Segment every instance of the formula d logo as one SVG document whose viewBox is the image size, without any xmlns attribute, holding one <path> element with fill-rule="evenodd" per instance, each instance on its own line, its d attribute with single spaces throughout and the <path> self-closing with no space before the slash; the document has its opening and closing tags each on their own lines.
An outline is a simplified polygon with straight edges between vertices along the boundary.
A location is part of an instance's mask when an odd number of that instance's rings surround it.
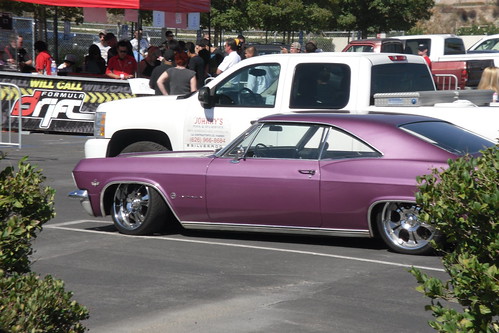
<svg viewBox="0 0 499 333">
<path fill-rule="evenodd" d="M 95 113 L 82 113 L 81 109 L 85 97 L 85 93 L 79 92 L 57 91 L 35 90 L 31 96 L 22 96 L 22 117 L 41 118 L 39 128 L 49 128 L 53 119 L 68 120 L 84 120 L 93 121 Z M 17 100 L 11 111 L 12 116 L 19 116 L 19 103 Z"/>
</svg>

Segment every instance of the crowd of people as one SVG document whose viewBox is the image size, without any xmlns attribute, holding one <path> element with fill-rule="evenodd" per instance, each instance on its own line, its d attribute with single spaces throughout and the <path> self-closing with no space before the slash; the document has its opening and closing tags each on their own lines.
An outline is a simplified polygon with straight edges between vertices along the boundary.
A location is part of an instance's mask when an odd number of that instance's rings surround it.
<svg viewBox="0 0 499 333">
<path fill-rule="evenodd" d="M 36 72 L 42 74 L 51 75 L 55 69 L 59 75 L 71 73 L 81 73 L 123 80 L 137 77 L 149 79 L 150 87 L 159 95 L 179 95 L 189 93 L 197 90 L 204 85 L 206 78 L 220 74 L 243 59 L 253 57 L 258 55 L 257 49 L 251 45 L 246 45 L 244 36 L 240 35 L 236 38 L 230 38 L 226 39 L 222 49 L 212 47 L 208 38 L 203 38 L 195 43 L 177 40 L 171 30 L 165 33 L 165 41 L 159 45 L 151 45 L 142 35 L 142 30 L 136 30 L 132 40 L 118 40 L 113 33 L 100 32 L 98 42 L 89 46 L 88 52 L 81 63 L 81 67 L 77 67 L 78 59 L 72 54 L 65 55 L 63 62 L 55 68 L 53 58 L 49 53 L 47 44 L 43 41 L 36 41 L 34 45 L 35 59 L 31 58 L 29 54 L 23 46 L 23 36 L 15 36 L 3 50 L 1 59 L 5 65 L 13 67 L 24 73 Z M 499 68 L 491 67 L 485 69 L 477 89 L 489 89 L 494 91 L 493 102 L 499 102 Z M 281 53 L 305 53 L 322 52 L 314 41 L 308 41 L 303 48 L 299 42 L 293 42 L 289 48 L 281 47 Z M 424 58 L 431 69 L 431 62 L 427 54 L 428 50 L 426 45 L 420 44 L 418 48 L 418 54 Z"/>
</svg>

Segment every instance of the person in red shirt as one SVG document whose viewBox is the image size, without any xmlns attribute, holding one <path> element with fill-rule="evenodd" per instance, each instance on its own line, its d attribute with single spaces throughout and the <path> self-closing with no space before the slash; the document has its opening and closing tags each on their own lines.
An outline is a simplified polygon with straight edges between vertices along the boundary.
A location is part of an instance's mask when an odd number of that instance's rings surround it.
<svg viewBox="0 0 499 333">
<path fill-rule="evenodd" d="M 41 74 L 51 75 L 51 66 L 52 58 L 50 54 L 48 53 L 48 49 L 47 44 L 43 41 L 36 41 L 34 45 L 35 51 L 37 55 L 36 54 L 35 63 L 35 68 L 38 73 Z"/>
<path fill-rule="evenodd" d="M 106 76 L 117 79 L 127 79 L 135 77 L 135 74 L 137 70 L 137 63 L 133 56 L 128 54 L 128 45 L 126 41 L 120 41 L 117 45 L 118 54 L 109 59 L 106 71 Z"/>
<path fill-rule="evenodd" d="M 430 71 L 432 67 L 431 65 L 431 61 L 428 55 L 428 47 L 424 44 L 419 44 L 418 47 L 418 55 L 422 56 L 430 69 Z"/>
</svg>

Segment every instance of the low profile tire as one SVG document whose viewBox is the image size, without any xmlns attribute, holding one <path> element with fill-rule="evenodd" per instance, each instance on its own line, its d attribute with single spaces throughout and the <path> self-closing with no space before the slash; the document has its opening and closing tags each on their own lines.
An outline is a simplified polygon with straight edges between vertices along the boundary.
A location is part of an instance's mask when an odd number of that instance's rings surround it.
<svg viewBox="0 0 499 333">
<path fill-rule="evenodd" d="M 124 148 L 121 152 L 122 153 L 144 152 L 161 151 L 169 150 L 169 149 L 162 145 L 158 143 L 150 141 L 140 141 L 131 144 Z"/>
<path fill-rule="evenodd" d="M 419 255 L 431 253 L 433 250 L 429 242 L 436 237 L 436 233 L 434 227 L 424 222 L 419 219 L 419 213 L 421 209 L 415 203 L 397 202 L 387 202 L 377 217 L 377 224 L 380 235 L 383 240 L 389 248 L 398 253 Z"/>
<path fill-rule="evenodd" d="M 112 217 L 115 225 L 119 232 L 128 235 L 145 235 L 157 232 L 164 228 L 168 219 L 168 208 L 162 197 L 152 188 L 146 185 L 138 184 L 120 184 L 115 191 L 112 212 Z"/>
</svg>

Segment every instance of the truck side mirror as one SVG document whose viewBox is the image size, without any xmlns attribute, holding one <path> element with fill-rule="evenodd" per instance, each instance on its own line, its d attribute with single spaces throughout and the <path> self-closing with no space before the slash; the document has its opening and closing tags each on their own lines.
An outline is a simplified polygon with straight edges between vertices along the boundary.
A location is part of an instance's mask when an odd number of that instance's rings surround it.
<svg viewBox="0 0 499 333">
<path fill-rule="evenodd" d="M 211 96 L 210 88 L 205 86 L 206 87 L 201 87 L 198 92 L 198 99 L 201 104 L 203 108 L 211 108 L 215 105 L 213 96 Z"/>
</svg>

